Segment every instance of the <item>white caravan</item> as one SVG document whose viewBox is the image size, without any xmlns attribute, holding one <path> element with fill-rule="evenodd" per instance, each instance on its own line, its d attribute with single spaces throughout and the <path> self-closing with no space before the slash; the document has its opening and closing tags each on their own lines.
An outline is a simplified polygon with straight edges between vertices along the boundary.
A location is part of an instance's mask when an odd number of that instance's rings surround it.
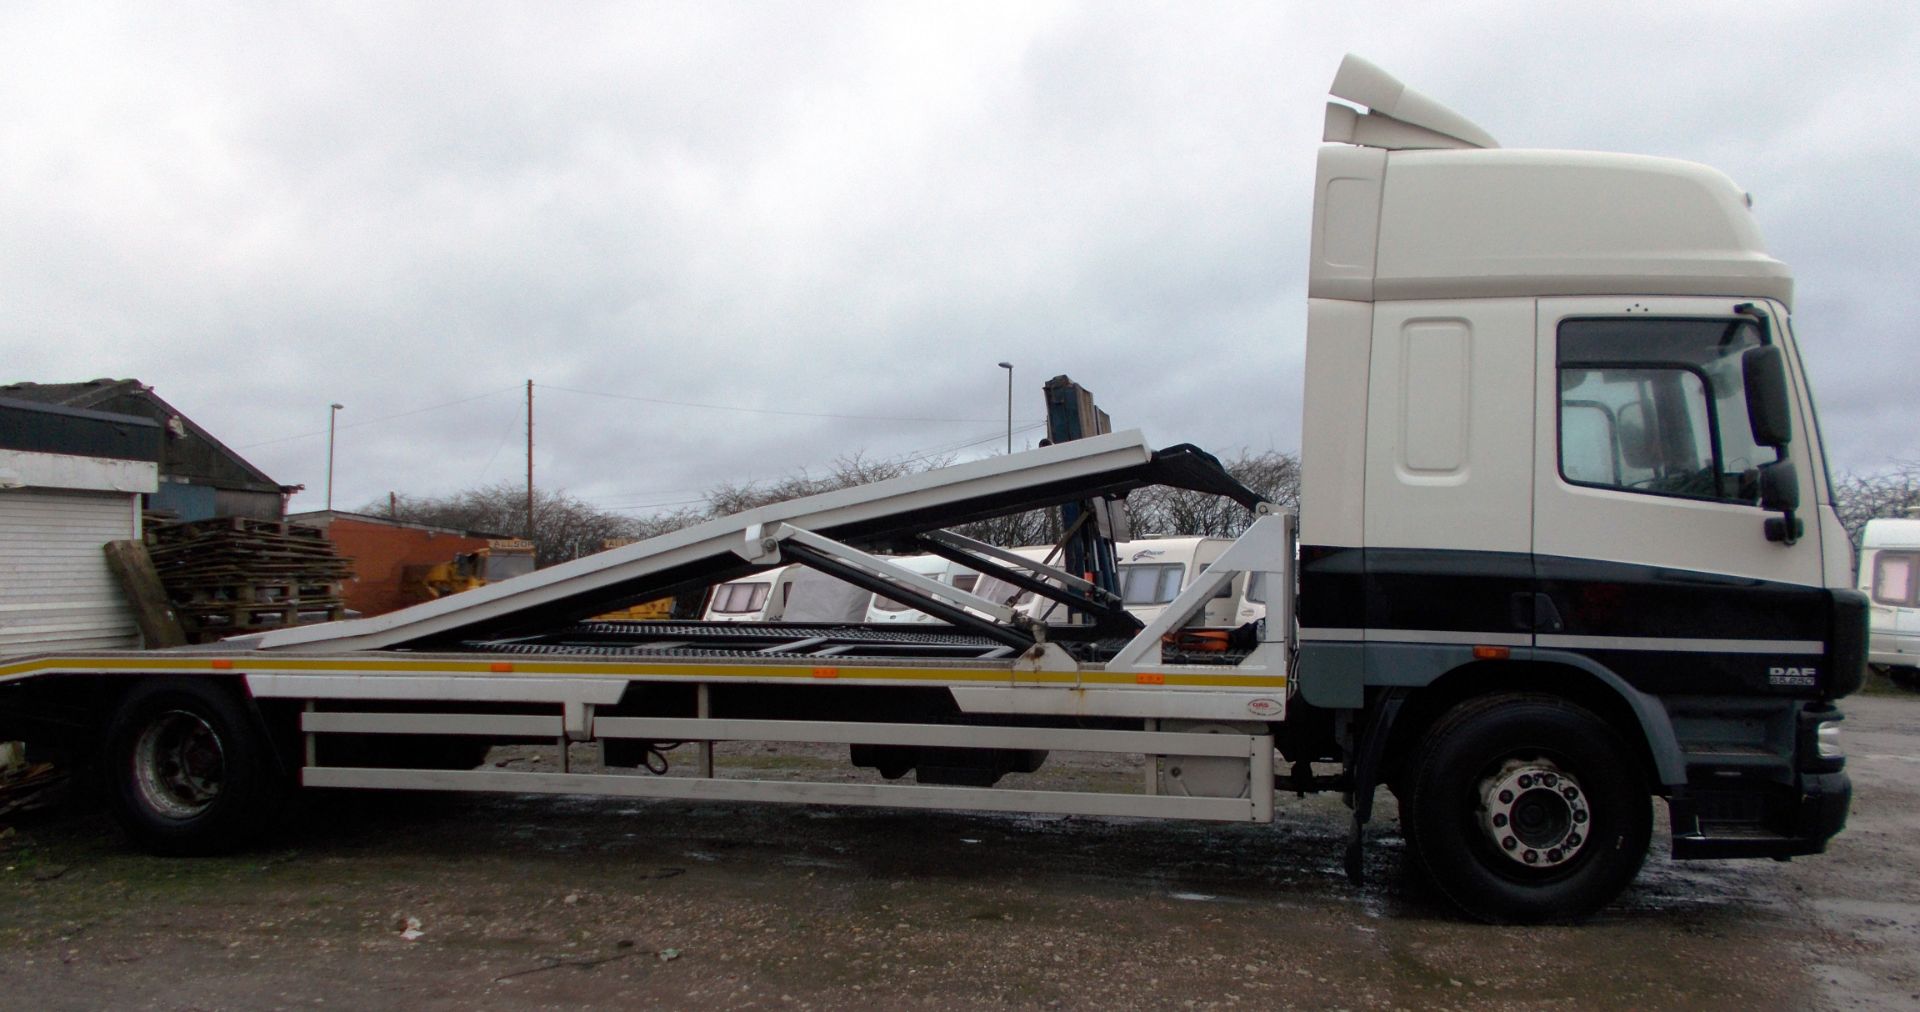
<svg viewBox="0 0 1920 1012">
<path fill-rule="evenodd" d="M 861 621 L 868 612 L 872 594 L 801 565 L 788 565 L 719 585 L 712 595 L 705 617 L 709 622 L 818 622 Z"/>
<path fill-rule="evenodd" d="M 761 572 L 752 576 L 724 583 L 715 588 L 704 617 L 707 621 L 730 622 L 756 622 L 776 620 L 783 611 L 797 566 L 786 566 Z"/>
<path fill-rule="evenodd" d="M 1058 625 L 1071 624 L 1069 610 L 1063 605 L 1046 597 L 1020 588 L 990 575 L 984 575 L 978 579 L 973 591 L 977 596 L 992 602 L 1010 606 L 1015 612 L 1030 618 Z M 1006 551 L 1032 562 L 1058 566 L 1059 558 L 1047 561 L 1054 552 L 1054 545 L 1012 547 Z"/>
<path fill-rule="evenodd" d="M 1910 682 L 1920 678 L 1920 577 L 1920 517 L 1869 520 L 1863 532 L 1859 568 L 1859 587 L 1871 600 L 1869 661 Z"/>
<path fill-rule="evenodd" d="M 781 609 L 772 619 L 785 622 L 822 623 L 860 622 L 865 620 L 870 611 L 875 594 L 834 577 L 796 564 L 790 568 L 791 578 L 787 580 Z"/>
<path fill-rule="evenodd" d="M 1151 622 L 1189 585 L 1226 551 L 1234 541 L 1224 538 L 1163 536 L 1115 544 L 1121 593 L 1126 610 L 1145 622 Z M 1265 602 L 1252 599 L 1250 590 L 1258 594 L 1257 573 L 1241 573 L 1220 590 L 1188 624 L 1196 628 L 1235 628 L 1265 617 Z"/>
<path fill-rule="evenodd" d="M 968 592 L 974 591 L 980 576 L 977 572 L 937 555 L 920 555 L 889 559 L 895 564 L 909 571 Z M 865 618 L 866 622 L 877 624 L 916 624 L 941 623 L 940 619 L 881 594 L 873 594 Z"/>
</svg>

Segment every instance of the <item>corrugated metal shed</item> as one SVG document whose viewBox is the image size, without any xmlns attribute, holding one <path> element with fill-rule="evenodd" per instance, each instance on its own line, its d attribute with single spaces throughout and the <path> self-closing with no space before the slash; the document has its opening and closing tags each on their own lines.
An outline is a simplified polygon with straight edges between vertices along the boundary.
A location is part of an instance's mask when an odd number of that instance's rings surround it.
<svg viewBox="0 0 1920 1012">
<path fill-rule="evenodd" d="M 0 656 L 55 650 L 137 647 L 135 621 L 106 563 L 103 548 L 106 542 L 140 536 L 140 496 L 157 488 L 157 461 L 160 454 L 160 428 L 149 419 L 0 399 Z"/>
</svg>

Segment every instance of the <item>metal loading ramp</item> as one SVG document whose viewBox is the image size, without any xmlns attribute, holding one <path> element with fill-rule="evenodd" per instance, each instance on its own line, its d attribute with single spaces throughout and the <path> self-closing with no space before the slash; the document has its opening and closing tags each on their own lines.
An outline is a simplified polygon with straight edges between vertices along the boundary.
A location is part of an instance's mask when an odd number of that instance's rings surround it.
<svg viewBox="0 0 1920 1012">
<path fill-rule="evenodd" d="M 628 603 L 733 579 L 766 565 L 775 546 L 761 539 L 764 531 L 795 530 L 859 550 L 878 550 L 911 543 L 916 536 L 977 520 L 1163 485 L 1229 496 L 1252 510 L 1263 501 L 1226 472 L 1214 457 L 1188 444 L 1153 452 L 1137 429 L 1074 440 L 1004 457 L 990 458 L 758 508 L 382 616 L 279 631 L 227 641 L 227 645 L 270 651 L 417 649 L 478 640 L 498 640 L 560 628 Z"/>
</svg>

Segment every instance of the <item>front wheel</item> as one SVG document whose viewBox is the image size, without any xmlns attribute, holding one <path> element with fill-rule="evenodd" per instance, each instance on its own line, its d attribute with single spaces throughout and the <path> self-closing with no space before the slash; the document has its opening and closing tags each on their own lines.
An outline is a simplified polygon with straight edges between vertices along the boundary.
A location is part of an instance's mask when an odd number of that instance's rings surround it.
<svg viewBox="0 0 1920 1012">
<path fill-rule="evenodd" d="M 1648 848 L 1652 822 L 1650 798 L 1633 756 L 1617 733 L 1590 712 L 1557 697 L 1507 693 L 1467 701 L 1440 717 L 1413 754 L 1407 780 L 1411 811 L 1402 820 L 1413 858 L 1446 898 L 1467 915 L 1497 924 L 1583 919 L 1613 899 L 1638 873 Z"/>
<path fill-rule="evenodd" d="M 218 853 L 245 846 L 273 824 L 290 790 L 267 734 L 231 686 L 213 680 L 154 681 L 136 686 L 119 705 L 106 736 L 103 768 L 108 807 L 133 842 L 155 853 L 182 855 Z"/>
</svg>

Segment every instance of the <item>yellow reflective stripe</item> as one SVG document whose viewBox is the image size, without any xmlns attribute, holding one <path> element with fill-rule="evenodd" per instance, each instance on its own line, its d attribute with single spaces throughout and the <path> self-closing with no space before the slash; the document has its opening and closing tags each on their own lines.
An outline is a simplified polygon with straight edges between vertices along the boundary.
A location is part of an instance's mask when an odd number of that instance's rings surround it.
<svg viewBox="0 0 1920 1012">
<path fill-rule="evenodd" d="M 85 657 L 42 657 L 0 665 L 0 679 L 35 674 L 124 672 L 245 674 L 250 673 L 325 674 L 380 673 L 501 677 L 530 676 L 707 679 L 816 679 L 819 666 L 815 660 L 797 659 L 791 664 L 737 665 L 707 664 L 638 664 L 615 662 L 511 661 L 511 671 L 499 671 L 499 660 L 468 661 L 390 656 L 361 659 L 275 657 L 252 655 L 174 657 L 157 654 L 148 656 Z M 838 666 L 830 681 L 993 682 L 1047 686 L 1085 686 L 1261 688 L 1285 688 L 1286 676 L 1159 672 L 1148 675 L 1127 671 L 1017 671 L 1005 669 Z"/>
</svg>

